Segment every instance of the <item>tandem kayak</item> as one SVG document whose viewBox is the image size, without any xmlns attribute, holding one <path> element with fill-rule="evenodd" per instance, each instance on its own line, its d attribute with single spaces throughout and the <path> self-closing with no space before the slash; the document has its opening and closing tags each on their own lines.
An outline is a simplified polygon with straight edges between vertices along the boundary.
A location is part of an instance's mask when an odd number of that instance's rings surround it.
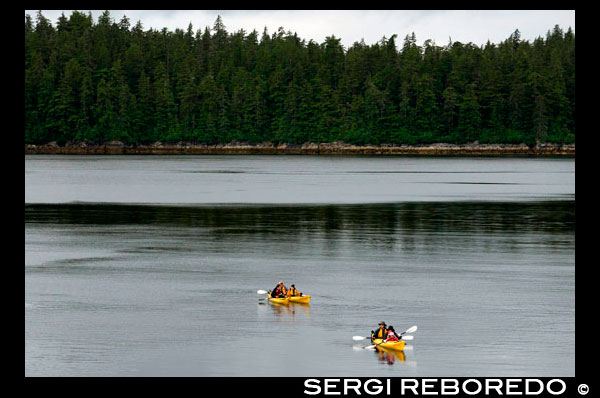
<svg viewBox="0 0 600 398">
<path fill-rule="evenodd" d="M 290 300 L 288 297 L 284 298 L 272 298 L 270 294 L 267 295 L 269 302 L 276 304 L 280 304 L 285 305 L 289 304 Z"/>
<path fill-rule="evenodd" d="M 378 347 L 399 351 L 403 351 L 406 341 L 402 340 L 391 342 L 386 342 L 384 343 L 382 339 L 373 339 L 371 343 L 377 347 Z"/>
<path fill-rule="evenodd" d="M 295 303 L 308 304 L 310 300 L 311 296 L 292 296 L 288 298 L 291 303 Z"/>
</svg>

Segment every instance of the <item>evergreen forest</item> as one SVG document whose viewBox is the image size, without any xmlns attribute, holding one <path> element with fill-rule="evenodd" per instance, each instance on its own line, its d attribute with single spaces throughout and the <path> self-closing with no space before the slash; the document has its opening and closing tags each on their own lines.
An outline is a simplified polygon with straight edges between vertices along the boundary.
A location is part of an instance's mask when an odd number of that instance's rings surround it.
<svg viewBox="0 0 600 398">
<path fill-rule="evenodd" d="M 126 16 L 117 21 L 106 10 L 95 21 L 91 14 L 75 11 L 53 23 L 39 12 L 35 16 L 25 15 L 25 144 L 122 141 L 127 144 L 151 144 L 155 142 L 231 143 L 317 143 L 341 141 L 357 145 L 452 143 L 504 143 L 508 144 L 575 143 L 575 35 L 570 27 L 565 31 L 557 25 L 533 41 L 522 40 L 518 29 L 501 43 L 474 44 L 449 41 L 445 46 L 427 40 L 419 46 L 415 35 L 385 37 L 373 44 L 357 42 L 347 49 L 334 34 L 319 43 L 280 28 L 276 31 L 228 32 L 220 16 L 211 27 L 168 30 L 145 29 L 139 20 L 134 26 Z"/>
</svg>

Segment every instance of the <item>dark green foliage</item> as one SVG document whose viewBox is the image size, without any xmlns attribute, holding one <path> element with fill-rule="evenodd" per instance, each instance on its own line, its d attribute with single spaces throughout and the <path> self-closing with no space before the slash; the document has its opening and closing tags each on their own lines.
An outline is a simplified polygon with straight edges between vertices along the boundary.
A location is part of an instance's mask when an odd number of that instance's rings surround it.
<svg viewBox="0 0 600 398">
<path fill-rule="evenodd" d="M 191 23 L 186 30 L 144 30 L 141 22 L 132 25 L 127 16 L 116 22 L 107 10 L 94 22 L 91 15 L 74 11 L 68 18 L 62 14 L 55 27 L 41 14 L 25 17 L 25 143 L 37 143 L 79 141 L 141 143 L 190 141 L 203 143 L 258 142 L 292 143 L 345 141 L 354 144 L 423 144 L 436 142 L 527 143 L 546 142 L 573 143 L 575 139 L 575 36 L 570 27 L 565 33 L 557 26 L 531 43 L 521 40 L 518 30 L 502 43 L 479 46 L 457 42 L 441 47 L 428 40 L 418 47 L 414 33 L 406 36 L 398 51 L 395 35 L 368 46 L 361 40 L 346 50 L 335 36 L 327 37 L 322 44 L 304 40 L 282 28 L 272 34 L 257 31 L 228 33 L 220 16 L 211 28 L 193 30 Z"/>
</svg>

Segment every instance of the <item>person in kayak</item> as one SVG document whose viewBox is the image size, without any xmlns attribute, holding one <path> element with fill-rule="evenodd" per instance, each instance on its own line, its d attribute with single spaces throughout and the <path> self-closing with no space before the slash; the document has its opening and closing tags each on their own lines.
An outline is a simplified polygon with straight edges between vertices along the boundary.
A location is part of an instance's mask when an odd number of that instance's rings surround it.
<svg viewBox="0 0 600 398">
<path fill-rule="evenodd" d="M 280 281 L 272 291 L 271 293 L 271 297 L 276 298 L 282 298 L 286 297 L 287 291 L 287 290 L 282 281 Z"/>
<path fill-rule="evenodd" d="M 386 323 L 382 320 L 379 324 L 379 328 L 375 331 L 371 331 L 371 340 L 376 339 L 385 339 L 387 336 L 388 331 L 386 327 Z"/>
<path fill-rule="evenodd" d="M 302 293 L 301 293 L 296 289 L 294 284 L 291 284 L 289 289 L 287 291 L 287 295 L 288 297 L 297 296 L 302 296 Z"/>
<path fill-rule="evenodd" d="M 392 325 L 391 324 L 388 328 L 388 330 L 386 338 L 384 341 L 384 342 L 388 342 L 399 341 L 401 337 L 397 334 L 396 333 Z"/>
</svg>

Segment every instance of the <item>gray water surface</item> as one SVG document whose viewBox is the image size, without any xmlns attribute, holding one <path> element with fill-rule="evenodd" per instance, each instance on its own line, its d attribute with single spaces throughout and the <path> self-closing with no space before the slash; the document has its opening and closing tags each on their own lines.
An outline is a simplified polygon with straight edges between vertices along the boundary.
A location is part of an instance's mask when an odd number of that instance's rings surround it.
<svg viewBox="0 0 600 398">
<path fill-rule="evenodd" d="M 226 156 L 92 156 L 30 155 L 25 157 L 25 203 L 64 203 L 69 202 L 191 204 L 215 204 L 364 203 L 419 201 L 490 200 L 499 201 L 562 199 L 574 199 L 574 159 L 555 158 L 495 157 L 356 157 L 343 156 Z"/>
<path fill-rule="evenodd" d="M 574 322 L 575 218 L 574 159 L 507 158 L 326 157 L 284 156 L 155 156 L 128 157 L 25 156 L 25 376 L 574 376 Z M 352 335 L 368 335 L 381 319 L 402 331 L 415 324 L 419 328 L 402 356 L 362 349 L 369 343 L 352 341 Z M 314 296 L 310 305 L 275 306 L 258 300 L 257 289 L 271 289 L 278 280 L 296 284 L 300 291 Z"/>
</svg>

